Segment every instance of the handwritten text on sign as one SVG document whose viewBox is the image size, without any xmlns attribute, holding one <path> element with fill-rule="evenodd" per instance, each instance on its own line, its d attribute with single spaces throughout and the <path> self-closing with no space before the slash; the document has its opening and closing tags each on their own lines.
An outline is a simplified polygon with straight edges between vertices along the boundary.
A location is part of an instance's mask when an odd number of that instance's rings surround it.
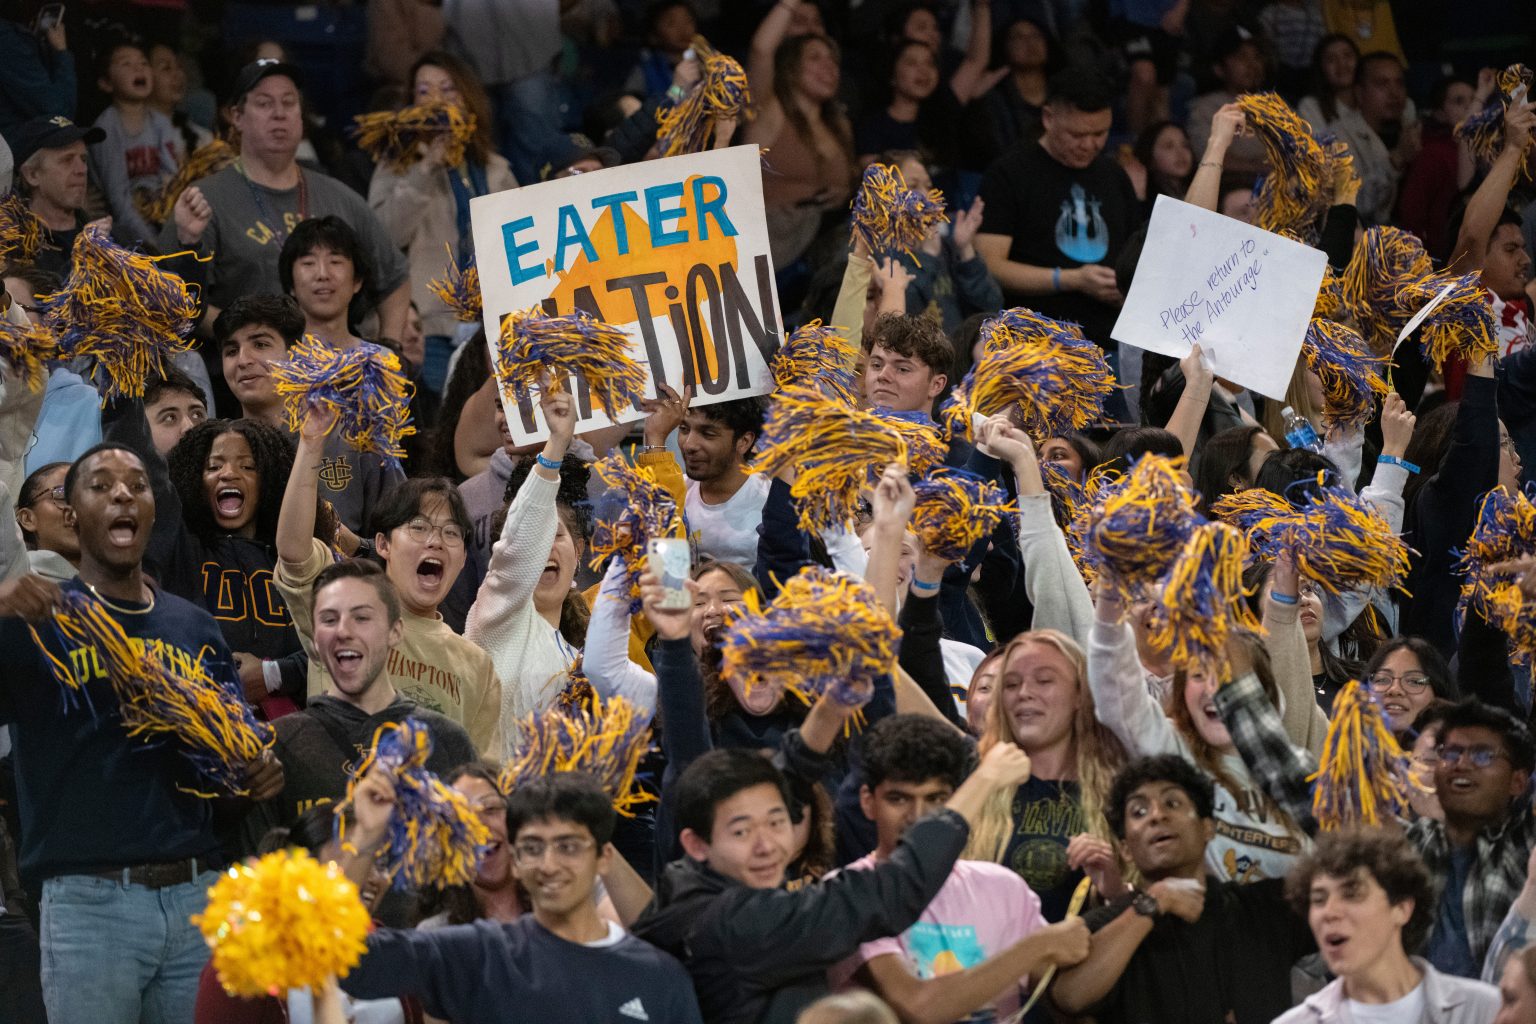
<svg viewBox="0 0 1536 1024">
<path fill-rule="evenodd" d="M 651 396 L 657 383 L 695 390 L 694 404 L 701 405 L 767 392 L 771 385 L 765 356 L 780 344 L 777 301 L 762 200 L 760 162 L 756 146 L 646 162 L 566 178 L 475 199 L 471 208 L 487 335 L 494 355 L 502 319 L 509 313 L 539 305 L 554 315 L 581 310 L 625 330 L 631 338 L 631 355 L 649 370 Z M 506 406 L 509 429 L 520 445 L 543 440 L 548 432 L 533 401 Z M 584 380 L 570 383 L 576 399 L 579 433 L 614 423 L 594 401 Z M 631 422 L 643 414 L 633 409 L 621 411 L 617 422 Z"/>
<path fill-rule="evenodd" d="M 1198 342 L 1214 372 L 1219 376 L 1270 397 L 1283 400 L 1299 354 L 1326 266 L 1326 256 L 1320 251 L 1198 207 L 1161 195 L 1157 201 L 1131 288 L 1111 335 L 1116 341 L 1180 359 Z"/>
</svg>

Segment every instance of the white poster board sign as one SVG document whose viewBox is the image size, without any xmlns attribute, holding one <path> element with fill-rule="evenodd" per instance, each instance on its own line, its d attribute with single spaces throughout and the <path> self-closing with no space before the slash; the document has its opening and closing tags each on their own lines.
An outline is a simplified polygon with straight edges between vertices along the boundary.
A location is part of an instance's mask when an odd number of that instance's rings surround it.
<svg viewBox="0 0 1536 1024">
<path fill-rule="evenodd" d="M 761 162 L 757 146 L 742 147 L 620 166 L 474 198 L 471 213 L 486 332 L 494 365 L 501 322 L 508 314 L 538 305 L 558 316 L 580 309 L 627 332 L 633 358 L 648 370 L 647 397 L 656 397 L 656 383 L 695 389 L 694 406 L 768 393 L 772 384 L 765 356 L 776 350 L 782 339 L 761 186 Z M 518 403 L 501 396 L 511 434 L 519 445 L 543 441 L 549 434 L 535 402 Z M 578 434 L 614 424 L 592 397 L 585 381 L 567 380 L 576 398 Z M 615 419 L 619 424 L 643 418 L 641 411 L 626 408 Z"/>
<path fill-rule="evenodd" d="M 1183 358 L 1198 341 L 1212 371 L 1218 376 L 1277 400 L 1284 400 L 1327 266 L 1325 253 L 1242 222 L 1165 196 L 1158 196 L 1134 279 L 1111 335 L 1114 340 L 1155 353 Z"/>
</svg>

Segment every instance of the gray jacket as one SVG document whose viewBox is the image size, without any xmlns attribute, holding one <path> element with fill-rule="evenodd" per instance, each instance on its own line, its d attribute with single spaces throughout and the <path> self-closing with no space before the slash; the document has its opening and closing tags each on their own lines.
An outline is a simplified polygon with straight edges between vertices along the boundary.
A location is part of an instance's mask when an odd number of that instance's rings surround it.
<svg viewBox="0 0 1536 1024">
<path fill-rule="evenodd" d="M 1413 962 L 1423 973 L 1425 1012 L 1420 1024 L 1491 1024 L 1500 1007 L 1500 997 L 1497 989 L 1487 983 L 1439 973 L 1425 960 L 1414 956 Z M 1342 980 L 1336 980 L 1277 1019 L 1272 1024 L 1348 1024 L 1348 1017 L 1344 1009 L 1345 998 Z"/>
</svg>

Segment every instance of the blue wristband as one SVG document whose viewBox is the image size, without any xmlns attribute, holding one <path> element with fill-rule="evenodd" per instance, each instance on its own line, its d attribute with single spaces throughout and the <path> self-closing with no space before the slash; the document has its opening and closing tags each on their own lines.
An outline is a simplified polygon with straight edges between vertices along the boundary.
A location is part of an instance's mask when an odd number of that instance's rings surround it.
<svg viewBox="0 0 1536 1024">
<path fill-rule="evenodd" d="M 941 587 L 941 583 L 926 583 L 915 578 L 910 581 L 911 588 L 919 591 L 928 592 L 938 591 Z"/>
<path fill-rule="evenodd" d="M 1062 272 L 1060 267 L 1054 267 L 1052 273 L 1053 290 L 1056 292 L 1061 292 L 1061 274 Z"/>
<path fill-rule="evenodd" d="M 1299 604 L 1299 597 L 1295 596 L 1285 595 L 1272 590 L 1270 596 L 1272 600 L 1279 604 L 1289 606 L 1294 606 Z"/>
<path fill-rule="evenodd" d="M 553 471 L 557 471 L 561 469 L 561 462 L 548 459 L 540 452 L 536 457 L 537 464 L 542 467 Z"/>
<path fill-rule="evenodd" d="M 1411 474 L 1418 475 L 1421 471 L 1420 467 L 1399 457 L 1384 454 L 1378 456 L 1377 460 L 1378 464 L 1388 464 L 1397 465 L 1401 467 Z"/>
</svg>

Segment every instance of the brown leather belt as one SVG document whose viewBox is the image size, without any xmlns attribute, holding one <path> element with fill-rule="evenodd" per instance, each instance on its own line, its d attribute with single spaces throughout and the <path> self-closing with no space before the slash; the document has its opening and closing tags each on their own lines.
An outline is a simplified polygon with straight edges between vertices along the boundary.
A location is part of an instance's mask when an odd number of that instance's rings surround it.
<svg viewBox="0 0 1536 1024">
<path fill-rule="evenodd" d="M 159 889 L 193 882 L 201 873 L 212 870 L 212 866 L 193 858 L 174 862 L 144 864 L 114 870 L 91 873 L 94 876 L 153 889 Z"/>
</svg>

